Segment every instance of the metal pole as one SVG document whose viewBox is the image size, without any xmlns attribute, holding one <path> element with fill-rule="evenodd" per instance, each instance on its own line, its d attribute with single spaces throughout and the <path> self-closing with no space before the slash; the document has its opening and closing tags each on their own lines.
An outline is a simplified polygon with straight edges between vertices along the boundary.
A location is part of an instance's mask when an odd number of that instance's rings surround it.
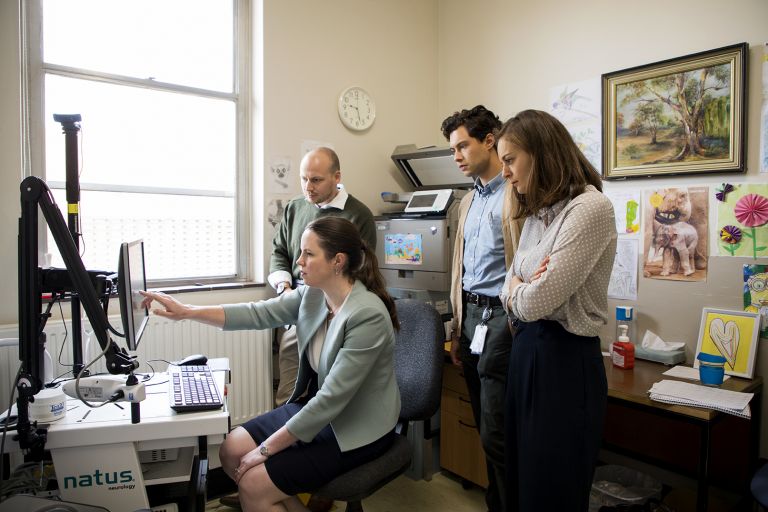
<svg viewBox="0 0 768 512">
<path fill-rule="evenodd" d="M 68 227 L 76 248 L 79 253 L 79 239 L 80 235 L 79 214 L 80 191 L 79 182 L 78 133 L 80 129 L 81 115 L 77 114 L 68 115 L 54 114 L 54 121 L 61 123 L 65 139 L 66 173 L 66 194 L 68 217 Z M 73 377 L 77 375 L 83 367 L 82 329 L 81 318 L 81 303 L 77 294 L 73 294 L 71 300 Z"/>
</svg>

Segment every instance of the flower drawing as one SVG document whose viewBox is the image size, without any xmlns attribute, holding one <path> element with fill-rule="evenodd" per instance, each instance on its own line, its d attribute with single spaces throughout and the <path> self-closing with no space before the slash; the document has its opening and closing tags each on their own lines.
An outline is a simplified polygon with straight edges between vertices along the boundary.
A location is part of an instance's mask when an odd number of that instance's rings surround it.
<svg viewBox="0 0 768 512">
<path fill-rule="evenodd" d="M 747 194 L 738 200 L 734 209 L 735 215 L 738 221 L 748 227 L 756 227 L 768 223 L 768 198 L 758 194 Z"/>
<path fill-rule="evenodd" d="M 752 238 L 753 258 L 757 259 L 757 253 L 766 249 L 765 246 L 757 246 L 757 240 L 755 228 L 768 223 L 768 198 L 759 194 L 746 194 L 737 201 L 734 211 L 736 218 L 740 223 L 749 228 L 749 231 L 743 231 L 744 236 Z"/>
<path fill-rule="evenodd" d="M 722 247 L 729 252 L 731 256 L 735 256 L 735 251 L 739 248 L 742 237 L 742 230 L 736 226 L 730 225 L 725 225 L 720 231 L 720 238 L 726 244 Z"/>
</svg>

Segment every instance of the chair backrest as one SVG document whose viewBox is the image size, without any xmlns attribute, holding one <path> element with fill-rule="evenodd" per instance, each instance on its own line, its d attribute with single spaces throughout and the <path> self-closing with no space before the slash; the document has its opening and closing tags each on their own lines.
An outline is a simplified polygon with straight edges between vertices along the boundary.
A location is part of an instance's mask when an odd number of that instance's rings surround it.
<svg viewBox="0 0 768 512">
<path fill-rule="evenodd" d="M 401 396 L 402 404 L 400 419 L 404 421 L 424 421 L 433 416 L 440 404 L 445 336 L 445 329 L 440 315 L 434 307 L 423 302 L 411 299 L 397 299 L 395 303 L 401 329 L 397 332 L 394 356 L 395 372 Z"/>
</svg>

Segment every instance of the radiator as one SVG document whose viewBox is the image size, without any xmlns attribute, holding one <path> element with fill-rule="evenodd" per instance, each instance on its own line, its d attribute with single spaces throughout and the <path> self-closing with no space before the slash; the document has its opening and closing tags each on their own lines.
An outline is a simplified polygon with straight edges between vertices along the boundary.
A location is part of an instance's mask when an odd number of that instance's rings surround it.
<svg viewBox="0 0 768 512">
<path fill-rule="evenodd" d="M 228 386 L 228 403 L 232 426 L 238 425 L 257 415 L 272 409 L 272 331 L 223 331 L 217 328 L 190 321 L 174 322 L 154 315 L 149 321 L 136 354 L 140 363 L 139 372 L 151 372 L 150 365 L 157 371 L 164 371 L 167 364 L 161 360 L 173 361 L 191 354 L 204 354 L 209 358 L 226 357 L 230 360 L 231 382 Z M 46 346 L 52 360 L 53 376 L 57 377 L 71 370 L 68 365 L 71 361 L 71 324 L 52 317 L 46 326 L 47 339 Z M 0 410 L 5 410 L 8 405 L 12 386 L 19 364 L 17 343 L 7 342 L 0 344 Z M 83 334 L 84 363 L 100 353 L 100 347 L 95 337 L 88 342 L 88 334 Z M 0 339 L 17 337 L 18 325 L 0 326 Z M 107 371 L 102 358 L 90 368 L 91 373 Z M 110 317 L 110 323 L 122 331 L 120 317 Z M 117 346 L 125 347 L 123 339 L 116 338 Z M 90 328 L 84 317 L 85 331 Z"/>
</svg>

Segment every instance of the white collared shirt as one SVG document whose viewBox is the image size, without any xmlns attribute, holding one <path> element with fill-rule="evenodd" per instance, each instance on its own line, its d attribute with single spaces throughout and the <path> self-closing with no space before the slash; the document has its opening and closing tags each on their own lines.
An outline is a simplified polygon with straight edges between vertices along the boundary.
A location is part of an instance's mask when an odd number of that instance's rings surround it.
<svg viewBox="0 0 768 512">
<path fill-rule="evenodd" d="M 347 200 L 349 196 L 345 189 L 341 188 L 333 199 L 329 202 L 323 205 L 317 205 L 319 209 L 335 208 L 343 211 Z"/>
</svg>

